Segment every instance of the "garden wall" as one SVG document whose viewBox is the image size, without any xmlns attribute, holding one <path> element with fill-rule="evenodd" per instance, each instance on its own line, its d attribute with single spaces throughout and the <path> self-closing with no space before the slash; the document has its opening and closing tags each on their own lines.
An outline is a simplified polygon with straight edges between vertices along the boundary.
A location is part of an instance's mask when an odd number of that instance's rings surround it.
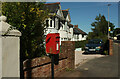
<svg viewBox="0 0 120 79">
<path fill-rule="evenodd" d="M 24 77 L 27 77 L 25 78 L 30 77 L 51 77 L 51 59 L 49 57 L 45 56 L 44 57 L 40 57 L 29 60 L 31 59 L 28 60 L 25 60 L 23 63 L 24 67 L 23 65 L 24 74 Z M 63 72 L 67 69 L 65 68 L 70 69 L 74 69 L 75 53 L 74 54 L 75 47 L 75 43 L 71 41 L 63 41 L 61 47 L 61 53 L 59 55 L 59 63 L 58 65 L 54 65 L 54 73 L 55 77 L 59 76 Z"/>
<path fill-rule="evenodd" d="M 111 39 L 109 39 L 109 55 L 112 55 L 113 53 L 113 40 Z"/>
</svg>

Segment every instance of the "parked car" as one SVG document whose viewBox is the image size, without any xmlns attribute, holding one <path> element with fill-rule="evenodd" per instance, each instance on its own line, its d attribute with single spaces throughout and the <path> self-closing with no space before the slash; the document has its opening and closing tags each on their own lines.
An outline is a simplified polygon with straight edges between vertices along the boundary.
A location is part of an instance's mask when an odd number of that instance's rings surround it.
<svg viewBox="0 0 120 79">
<path fill-rule="evenodd" d="M 114 40 L 117 40 L 117 37 L 114 37 Z"/>
<path fill-rule="evenodd" d="M 89 40 L 85 47 L 85 53 L 96 53 L 103 54 L 103 50 L 104 42 L 100 39 L 91 39 L 93 40 Z"/>
</svg>

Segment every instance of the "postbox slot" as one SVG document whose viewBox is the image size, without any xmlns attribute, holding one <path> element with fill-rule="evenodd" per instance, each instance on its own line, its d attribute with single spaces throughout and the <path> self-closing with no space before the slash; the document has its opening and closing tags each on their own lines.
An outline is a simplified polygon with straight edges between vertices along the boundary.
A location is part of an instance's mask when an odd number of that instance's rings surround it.
<svg viewBox="0 0 120 79">
<path fill-rule="evenodd" d="M 58 41 L 57 41 L 55 42 L 60 42 Z"/>
<path fill-rule="evenodd" d="M 55 38 L 59 38 L 61 37 L 57 37 Z"/>
</svg>

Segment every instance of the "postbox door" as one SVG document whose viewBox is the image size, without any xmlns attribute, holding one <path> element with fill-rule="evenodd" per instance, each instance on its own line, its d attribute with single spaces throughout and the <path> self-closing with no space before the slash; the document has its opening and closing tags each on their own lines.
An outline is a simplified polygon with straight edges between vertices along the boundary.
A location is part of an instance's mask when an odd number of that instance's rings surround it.
<svg viewBox="0 0 120 79">
<path fill-rule="evenodd" d="M 58 54 L 60 49 L 60 44 L 59 40 L 60 42 L 59 38 L 60 40 L 59 33 L 51 33 L 47 35 L 46 38 L 46 53 L 54 54 Z"/>
</svg>

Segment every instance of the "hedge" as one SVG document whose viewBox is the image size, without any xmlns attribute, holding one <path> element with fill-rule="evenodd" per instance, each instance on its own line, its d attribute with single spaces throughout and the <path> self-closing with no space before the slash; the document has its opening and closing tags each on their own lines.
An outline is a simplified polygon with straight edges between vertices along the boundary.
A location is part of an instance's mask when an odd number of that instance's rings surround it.
<svg viewBox="0 0 120 79">
<path fill-rule="evenodd" d="M 82 48 L 83 51 L 85 46 L 88 42 L 88 40 L 84 40 L 82 41 L 75 41 L 75 48 Z"/>
</svg>

